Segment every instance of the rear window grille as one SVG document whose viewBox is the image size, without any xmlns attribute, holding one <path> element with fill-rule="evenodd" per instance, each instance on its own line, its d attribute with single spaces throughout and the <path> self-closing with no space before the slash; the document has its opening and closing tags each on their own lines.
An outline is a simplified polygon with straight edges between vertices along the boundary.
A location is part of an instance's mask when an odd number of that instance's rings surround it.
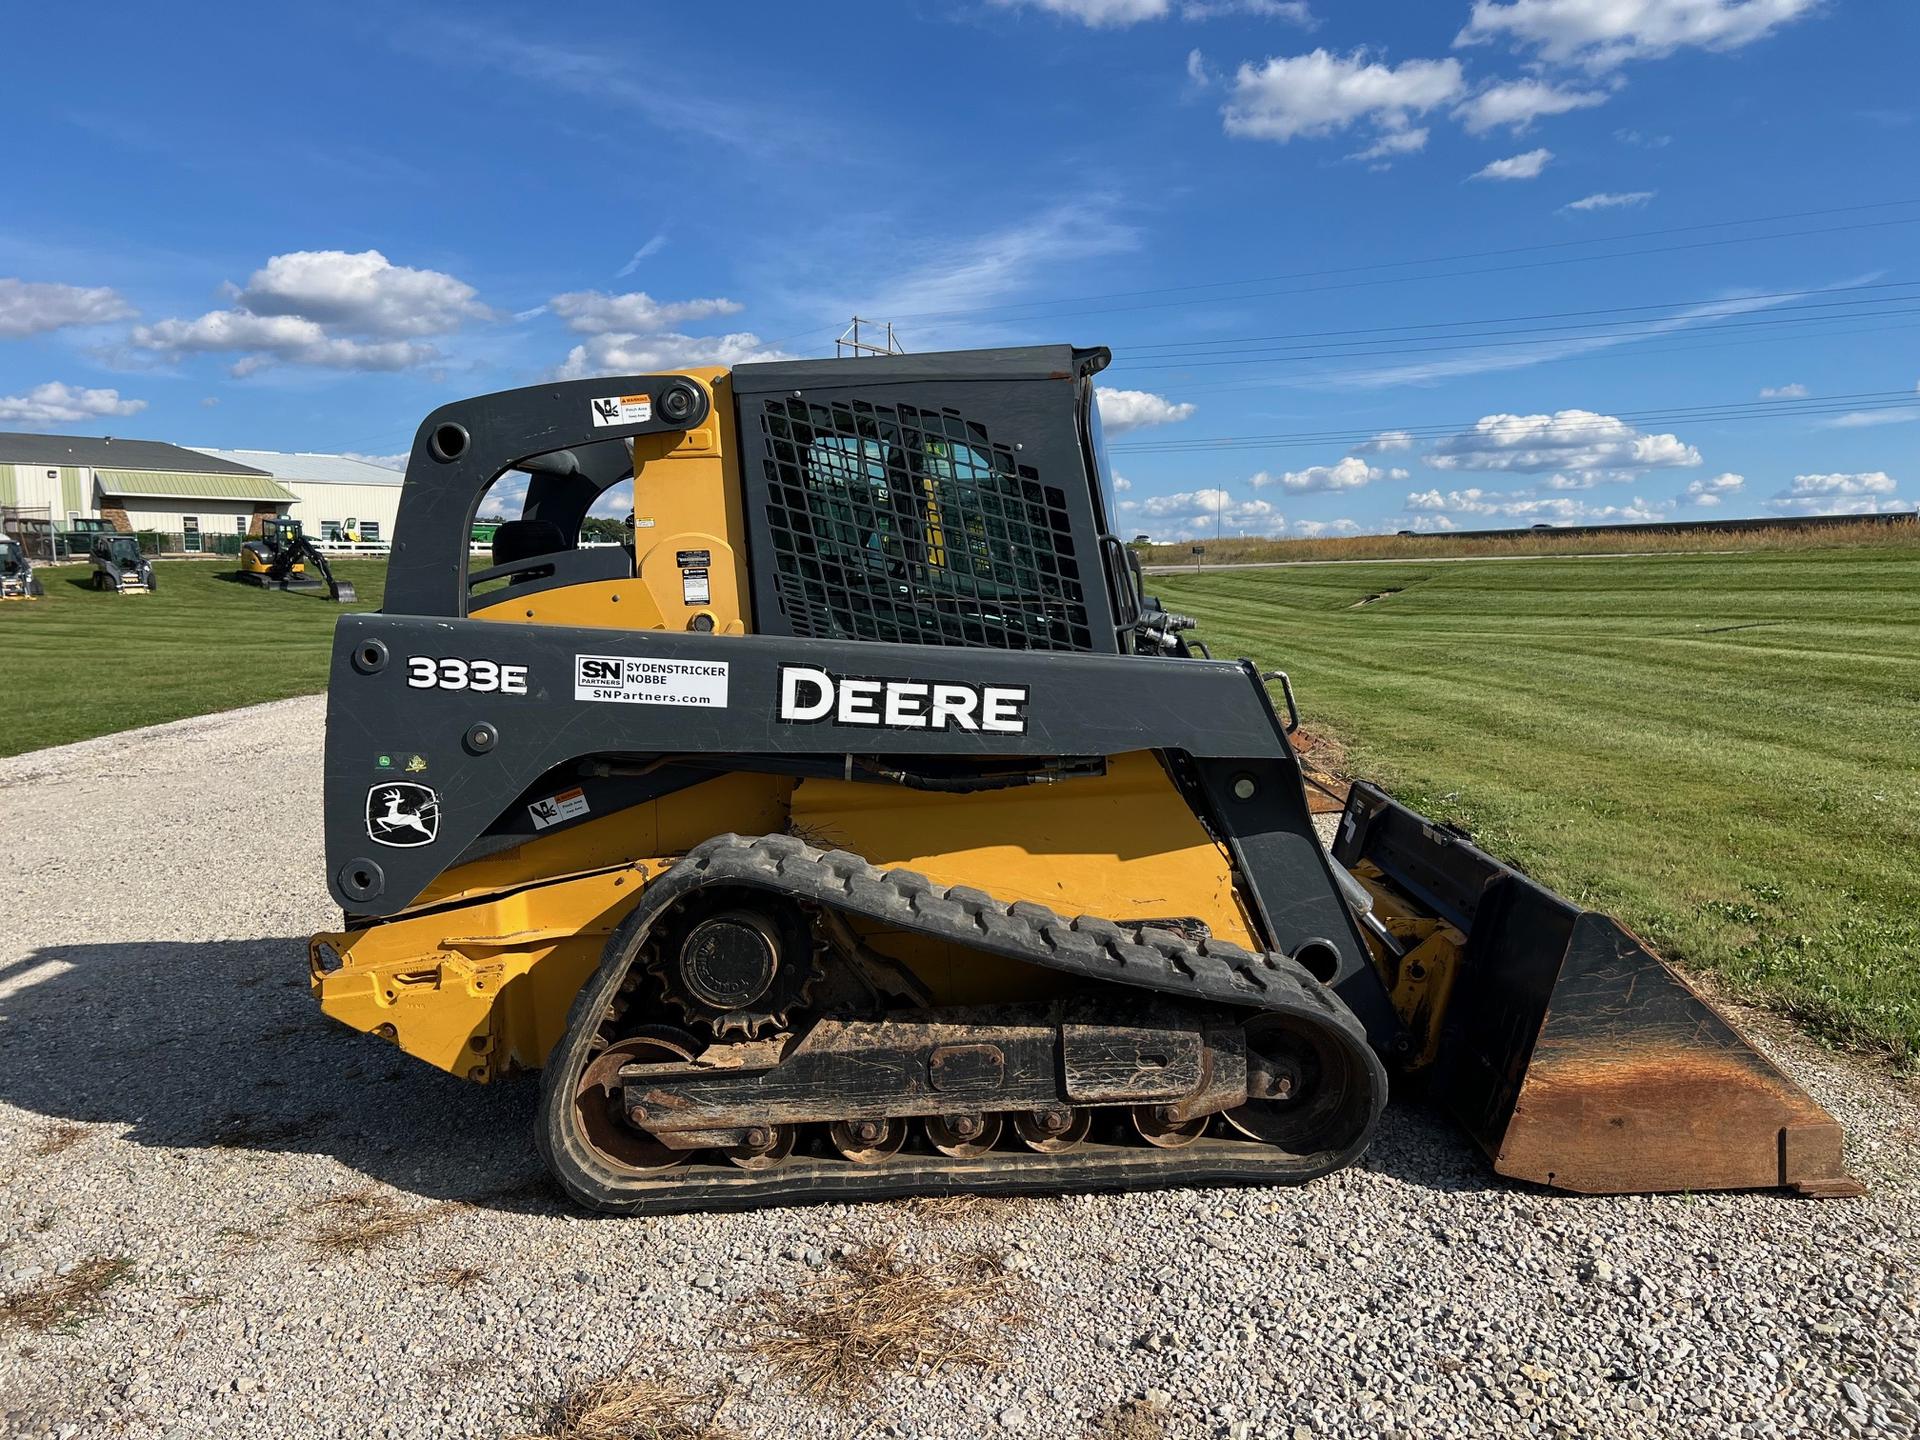
<svg viewBox="0 0 1920 1440">
<path fill-rule="evenodd" d="M 1090 650 L 1091 634 L 1065 496 L 959 412 L 852 400 L 821 403 L 785 398 L 768 400 L 761 412 L 766 498 L 779 603 L 795 634 L 804 636 L 1013 649 Z"/>
</svg>

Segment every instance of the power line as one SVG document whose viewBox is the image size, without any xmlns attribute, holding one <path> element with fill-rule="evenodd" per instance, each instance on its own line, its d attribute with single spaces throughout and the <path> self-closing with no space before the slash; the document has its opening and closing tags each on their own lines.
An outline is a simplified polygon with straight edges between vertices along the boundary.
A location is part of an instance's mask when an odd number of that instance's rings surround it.
<svg viewBox="0 0 1920 1440">
<path fill-rule="evenodd" d="M 1920 313 L 1911 302 L 1920 302 L 1920 294 L 1895 298 L 1908 303 L 1905 308 L 1886 308 L 1843 315 L 1782 316 L 1750 320 L 1709 319 L 1694 323 L 1681 319 L 1633 322 L 1640 328 L 1616 328 L 1584 334 L 1562 334 L 1559 327 L 1546 327 L 1521 339 L 1481 339 L 1468 335 L 1457 337 L 1423 337 L 1436 343 L 1401 343 L 1380 350 L 1337 349 L 1252 352 L 1220 359 L 1181 359 L 1141 365 L 1127 364 L 1126 371 L 1179 371 L 1331 359 L 1336 360 L 1551 345 L 1641 339 L 1705 332 L 1805 326 Z M 1516 336 L 1526 332 L 1491 332 Z M 1349 345 L 1373 342 L 1355 341 Z"/>
<path fill-rule="evenodd" d="M 1679 344 L 1672 341 L 1688 338 L 1688 331 L 1679 328 L 1643 338 L 1640 344 L 1657 346 L 1659 355 L 1693 351 L 1741 348 L 1801 341 L 1805 332 L 1748 337 L 1732 340 L 1709 340 L 1703 343 Z M 1276 384 L 1305 383 L 1305 379 L 1289 382 L 1274 375 L 1234 383 L 1180 384 L 1182 395 L 1270 389 Z M 1815 332 L 1821 339 L 1915 329 L 1914 324 L 1880 324 L 1841 329 L 1823 329 Z M 1541 356 L 1541 362 L 1562 359 L 1603 357 L 1613 346 L 1598 344 L 1559 355 Z M 1310 378 L 1322 384 L 1371 373 L 1364 370 L 1323 373 Z M 1826 317 L 1825 323 L 1831 324 L 1860 317 Z M 1350 353 L 1325 358 L 1360 358 Z M 1541 346 L 1569 342 L 1535 341 Z M 1516 364 L 1533 363 L 1523 357 Z M 1446 361 L 1433 361 L 1433 365 L 1444 365 Z M 1504 368 L 1496 362 L 1488 368 Z M 1643 349 L 1629 353 L 1645 353 Z"/>
<path fill-rule="evenodd" d="M 1377 335 L 1435 329 L 1479 327 L 1520 323 L 1525 321 L 1571 319 L 1582 316 L 1623 314 L 1659 310 L 1688 310 L 1696 307 L 1749 305 L 1753 302 L 1894 289 L 1913 289 L 1920 281 L 1871 283 L 1768 292 L 1631 305 L 1430 322 L 1405 322 L 1401 324 L 1187 341 L 1148 341 L 1126 347 L 1127 362 L 1150 351 L 1188 349 L 1203 352 L 1233 345 L 1249 345 L 1300 339 L 1325 339 L 1346 335 Z M 1823 308 L 1819 306 L 1752 306 L 1757 309 L 1773 311 Z M 1833 306 L 1868 303 L 1874 300 L 1825 302 Z M 1587 328 L 1572 324 L 1560 328 Z M 1716 318 L 1708 315 L 1685 318 Z M 1746 313 L 1730 309 L 1727 314 Z M 1153 356 L 1149 358 L 1178 358 L 1170 356 Z"/>
<path fill-rule="evenodd" d="M 931 319 L 981 315 L 986 311 L 1131 298 L 1334 276 L 1378 270 L 1534 253 L 1743 226 L 1920 205 L 1920 199 L 1906 199 L 1800 211 L 1623 233 L 1606 236 L 1396 261 L 1373 262 L 1361 265 L 1291 272 L 1265 276 L 1067 297 L 1049 301 L 1009 302 L 1003 306 L 899 314 L 896 319 Z"/>
</svg>

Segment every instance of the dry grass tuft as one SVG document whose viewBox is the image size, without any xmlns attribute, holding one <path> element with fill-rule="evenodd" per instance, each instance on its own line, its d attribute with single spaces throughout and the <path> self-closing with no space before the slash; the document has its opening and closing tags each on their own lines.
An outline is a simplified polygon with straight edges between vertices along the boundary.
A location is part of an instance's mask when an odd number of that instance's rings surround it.
<svg viewBox="0 0 1920 1440">
<path fill-rule="evenodd" d="M 464 1291 L 474 1287 L 487 1278 L 490 1272 L 488 1267 L 472 1265 L 449 1265 L 430 1272 L 427 1278 L 432 1282 L 454 1291 Z"/>
<path fill-rule="evenodd" d="M 671 1377 L 630 1368 L 614 1376 L 595 1381 L 557 1400 L 540 1422 L 542 1429 L 515 1434 L 509 1440 L 725 1440 L 726 1433 L 715 1423 L 727 1397 L 722 1390 L 698 1395 Z"/>
<path fill-rule="evenodd" d="M 70 1328 L 100 1312 L 106 1291 L 127 1277 L 134 1267 L 131 1259 L 121 1256 L 87 1259 L 66 1275 L 56 1275 L 0 1299 L 0 1323 L 12 1324 L 36 1331 Z"/>
<path fill-rule="evenodd" d="M 29 1147 L 28 1154 L 38 1157 L 50 1157 L 63 1153 L 76 1145 L 90 1133 L 88 1127 L 72 1122 L 58 1122 L 42 1128 L 34 1143 Z"/>
<path fill-rule="evenodd" d="M 1017 1283 L 996 1254 L 974 1249 L 950 1257 L 902 1258 L 897 1240 L 882 1246 L 867 1244 L 840 1259 L 833 1268 L 788 1295 L 764 1289 L 750 1301 L 750 1322 L 759 1333 L 743 1347 L 815 1402 L 849 1403 L 868 1395 L 884 1378 L 922 1366 L 935 1370 L 959 1365 L 991 1370 L 1000 1364 L 1007 1335 L 1029 1323 L 1013 1306 Z"/>
<path fill-rule="evenodd" d="M 925 1222 L 966 1222 L 971 1223 L 1008 1222 L 1029 1217 L 1046 1205 L 1058 1203 L 1056 1197 L 1024 1195 L 993 1195 L 974 1193 L 956 1193 L 943 1195 L 919 1195 L 898 1202 L 913 1219 Z"/>
<path fill-rule="evenodd" d="M 1165 1412 L 1142 1399 L 1133 1399 L 1111 1407 L 1093 1417 L 1084 1433 L 1086 1440 L 1163 1440 L 1167 1433 Z"/>
<path fill-rule="evenodd" d="M 415 1209 L 403 1209 L 393 1196 L 370 1187 L 320 1201 L 309 1207 L 309 1213 L 319 1212 L 323 1217 L 305 1239 L 310 1248 L 322 1254 L 342 1254 L 371 1248 L 405 1237 L 451 1213 L 467 1208 L 463 1201 L 445 1201 Z"/>
</svg>

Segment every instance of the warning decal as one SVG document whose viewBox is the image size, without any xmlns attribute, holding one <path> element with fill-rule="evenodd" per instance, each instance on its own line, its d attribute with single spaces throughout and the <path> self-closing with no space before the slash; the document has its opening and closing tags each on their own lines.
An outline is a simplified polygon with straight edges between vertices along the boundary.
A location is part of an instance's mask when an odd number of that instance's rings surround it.
<svg viewBox="0 0 1920 1440">
<path fill-rule="evenodd" d="M 593 424 L 597 427 L 623 425 L 646 422 L 651 419 L 651 397 L 647 394 L 593 398 L 590 402 Z"/>
<path fill-rule="evenodd" d="M 583 701 L 711 707 L 725 708 L 728 703 L 729 662 L 687 661 L 600 655 L 576 655 L 575 699 Z"/>
<path fill-rule="evenodd" d="M 583 790 L 577 787 L 542 800 L 537 801 L 527 807 L 534 827 L 539 830 L 589 814 L 590 807 Z"/>
</svg>

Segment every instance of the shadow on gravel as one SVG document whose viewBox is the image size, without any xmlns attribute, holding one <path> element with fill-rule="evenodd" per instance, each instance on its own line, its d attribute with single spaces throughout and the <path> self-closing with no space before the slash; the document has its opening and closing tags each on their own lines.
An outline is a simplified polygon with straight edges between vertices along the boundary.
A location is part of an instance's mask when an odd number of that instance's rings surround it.
<svg viewBox="0 0 1920 1440">
<path fill-rule="evenodd" d="M 0 1002 L 0 1099 L 57 1121 L 124 1126 L 135 1144 L 326 1154 L 370 1178 L 423 1197 L 528 1213 L 554 1213 L 568 1208 L 546 1185 L 532 1146 L 538 1077 L 524 1076 L 484 1087 L 461 1081 L 320 1015 L 308 992 L 305 936 L 261 940 L 52 946 L 0 969 L 0 982 L 22 986 Z M 1506 1188 L 1465 1134 L 1428 1106 L 1415 1102 L 1390 1108 L 1361 1168 L 1419 1188 L 1456 1193 Z"/>
<path fill-rule="evenodd" d="M 543 1183 L 531 1141 L 537 1088 L 532 1076 L 484 1087 L 460 1081 L 322 1017 L 308 994 L 305 936 L 263 940 L 52 946 L 0 969 L 0 982 L 22 986 L 0 1001 L 0 1099 L 59 1121 L 125 1126 L 134 1143 L 168 1147 L 210 1147 L 328 1155 L 373 1179 L 420 1196 L 530 1213 L 556 1213 L 566 1207 Z"/>
</svg>

